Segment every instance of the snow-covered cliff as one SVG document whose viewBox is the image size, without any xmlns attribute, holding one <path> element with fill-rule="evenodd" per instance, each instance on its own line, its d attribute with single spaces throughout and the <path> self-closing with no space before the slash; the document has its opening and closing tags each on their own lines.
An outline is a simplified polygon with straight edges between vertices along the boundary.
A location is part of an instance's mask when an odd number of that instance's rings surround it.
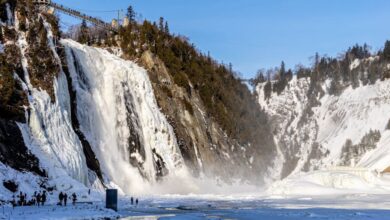
<svg viewBox="0 0 390 220">
<path fill-rule="evenodd" d="M 274 179 L 288 178 L 281 184 L 279 183 L 271 187 L 271 191 L 277 192 L 305 194 L 310 192 L 301 190 L 306 186 L 296 182 L 308 182 L 321 185 L 323 187 L 340 188 L 343 183 L 353 188 L 356 181 L 362 181 L 362 175 L 372 175 L 371 172 L 380 173 L 390 166 L 389 136 L 390 132 L 388 126 L 390 106 L 390 80 L 378 81 L 372 85 L 362 85 L 354 89 L 350 86 L 345 89 L 338 95 L 329 95 L 329 79 L 322 84 L 323 95 L 316 97 L 319 103 L 315 105 L 310 105 L 308 94 L 310 79 L 293 77 L 281 94 L 273 93 L 269 99 L 265 98 L 264 91 L 265 83 L 258 85 L 256 89 L 259 103 L 269 116 L 272 129 L 274 133 L 278 149 L 278 156 L 274 166 L 275 174 Z M 364 184 L 373 184 L 380 185 L 381 180 L 372 180 L 376 183 L 370 182 Z M 355 182 L 349 185 L 345 182 L 350 182 L 355 178 Z M 358 185 L 359 189 L 365 188 L 362 184 Z M 351 180 L 348 175 L 354 176 Z"/>
<path fill-rule="evenodd" d="M 387 126 L 390 117 L 388 113 L 390 109 L 390 80 L 378 81 L 373 85 L 361 86 L 355 89 L 348 87 L 339 95 L 331 95 L 327 93 L 329 86 L 329 80 L 323 84 L 324 96 L 318 97 L 319 105 L 309 107 L 307 92 L 309 87 L 310 79 L 294 77 L 280 95 L 273 93 L 268 100 L 264 95 L 264 83 L 257 86 L 258 99 L 261 106 L 268 114 L 270 118 L 270 125 L 278 142 L 279 160 L 284 162 L 283 166 L 275 168 L 281 176 L 287 176 L 293 173 L 324 168 L 343 164 L 342 157 L 344 145 L 349 138 L 354 146 L 359 144 L 365 135 L 373 131 L 379 131 L 381 137 L 375 148 L 361 154 L 355 158 L 350 158 L 351 166 L 364 167 L 381 171 L 387 168 L 390 164 L 386 159 L 390 153 L 386 149 L 389 132 Z M 312 112 L 308 113 L 308 107 Z"/>
</svg>

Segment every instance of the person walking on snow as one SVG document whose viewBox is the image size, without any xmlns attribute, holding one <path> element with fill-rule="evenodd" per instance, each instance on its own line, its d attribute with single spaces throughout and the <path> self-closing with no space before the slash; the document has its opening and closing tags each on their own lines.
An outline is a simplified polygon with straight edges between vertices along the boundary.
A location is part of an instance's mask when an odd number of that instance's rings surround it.
<svg viewBox="0 0 390 220">
<path fill-rule="evenodd" d="M 33 199 L 34 203 L 33 205 L 37 205 L 37 192 L 35 191 L 33 195 Z"/>
<path fill-rule="evenodd" d="M 47 198 L 46 193 L 46 191 L 43 191 L 42 194 L 41 199 L 41 203 L 43 207 L 45 203 Z"/>
<path fill-rule="evenodd" d="M 67 198 L 68 200 L 67 196 L 68 197 L 66 193 L 64 193 L 64 198 L 63 196 L 64 202 L 65 207 L 67 204 Z"/>
<path fill-rule="evenodd" d="M 77 196 L 74 192 L 72 195 L 72 204 L 75 205 L 77 200 Z"/>
<path fill-rule="evenodd" d="M 36 197 L 36 202 L 39 207 L 42 199 L 42 198 L 40 193 L 38 193 Z"/>
<path fill-rule="evenodd" d="M 59 198 L 59 205 L 63 206 L 62 205 L 62 202 L 64 198 L 64 194 L 61 192 L 60 191 Z"/>
</svg>

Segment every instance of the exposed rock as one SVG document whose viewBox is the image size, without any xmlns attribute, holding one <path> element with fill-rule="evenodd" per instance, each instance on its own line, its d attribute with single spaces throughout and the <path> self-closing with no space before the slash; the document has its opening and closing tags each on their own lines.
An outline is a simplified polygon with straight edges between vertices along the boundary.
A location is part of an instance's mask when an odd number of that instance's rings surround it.
<svg viewBox="0 0 390 220">
<path fill-rule="evenodd" d="M 42 177 L 46 176 L 45 171 L 40 168 L 38 159 L 28 150 L 24 143 L 22 135 L 16 122 L 7 120 L 0 118 L 0 161 L 16 170 L 21 171 L 32 172 Z"/>
<path fill-rule="evenodd" d="M 189 82 L 188 88 L 181 87 L 174 83 L 173 79 L 163 62 L 156 57 L 151 52 L 145 51 L 141 59 L 142 64 L 147 68 L 154 90 L 157 101 L 161 109 L 166 115 L 176 134 L 179 146 L 186 163 L 191 169 L 195 175 L 204 174 L 208 176 L 219 176 L 228 181 L 235 178 L 250 177 L 255 181 L 260 181 L 263 177 L 261 173 L 265 171 L 267 166 L 264 157 L 258 149 L 255 150 L 255 145 L 241 145 L 237 140 L 231 139 L 213 119 L 207 112 L 197 92 Z M 252 158 L 252 164 L 248 163 L 251 156 Z M 253 175 L 255 171 L 258 175 Z"/>
</svg>

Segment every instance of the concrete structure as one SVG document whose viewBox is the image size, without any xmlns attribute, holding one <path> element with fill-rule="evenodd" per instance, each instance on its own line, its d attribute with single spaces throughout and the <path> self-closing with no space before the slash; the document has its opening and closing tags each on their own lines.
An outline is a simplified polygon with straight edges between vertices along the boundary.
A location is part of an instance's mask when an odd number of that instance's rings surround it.
<svg viewBox="0 0 390 220">
<path fill-rule="evenodd" d="M 118 210 L 118 205 L 117 207 L 118 201 L 118 193 L 117 189 L 107 189 L 106 192 L 106 208 L 112 209 L 116 211 Z"/>
</svg>

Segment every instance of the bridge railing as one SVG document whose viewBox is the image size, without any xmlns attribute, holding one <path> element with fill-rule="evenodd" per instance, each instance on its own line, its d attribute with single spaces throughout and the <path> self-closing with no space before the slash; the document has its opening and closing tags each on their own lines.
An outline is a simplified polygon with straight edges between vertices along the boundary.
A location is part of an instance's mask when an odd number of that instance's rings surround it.
<svg viewBox="0 0 390 220">
<path fill-rule="evenodd" d="M 74 17 L 82 19 L 90 22 L 96 25 L 109 30 L 112 31 L 117 31 L 116 28 L 113 27 L 109 24 L 98 18 L 90 16 L 81 12 L 65 6 L 60 4 L 55 3 L 49 0 L 35 0 L 34 3 L 39 4 L 45 5 L 49 5 L 54 8 L 63 12 L 64 13 Z"/>
</svg>

